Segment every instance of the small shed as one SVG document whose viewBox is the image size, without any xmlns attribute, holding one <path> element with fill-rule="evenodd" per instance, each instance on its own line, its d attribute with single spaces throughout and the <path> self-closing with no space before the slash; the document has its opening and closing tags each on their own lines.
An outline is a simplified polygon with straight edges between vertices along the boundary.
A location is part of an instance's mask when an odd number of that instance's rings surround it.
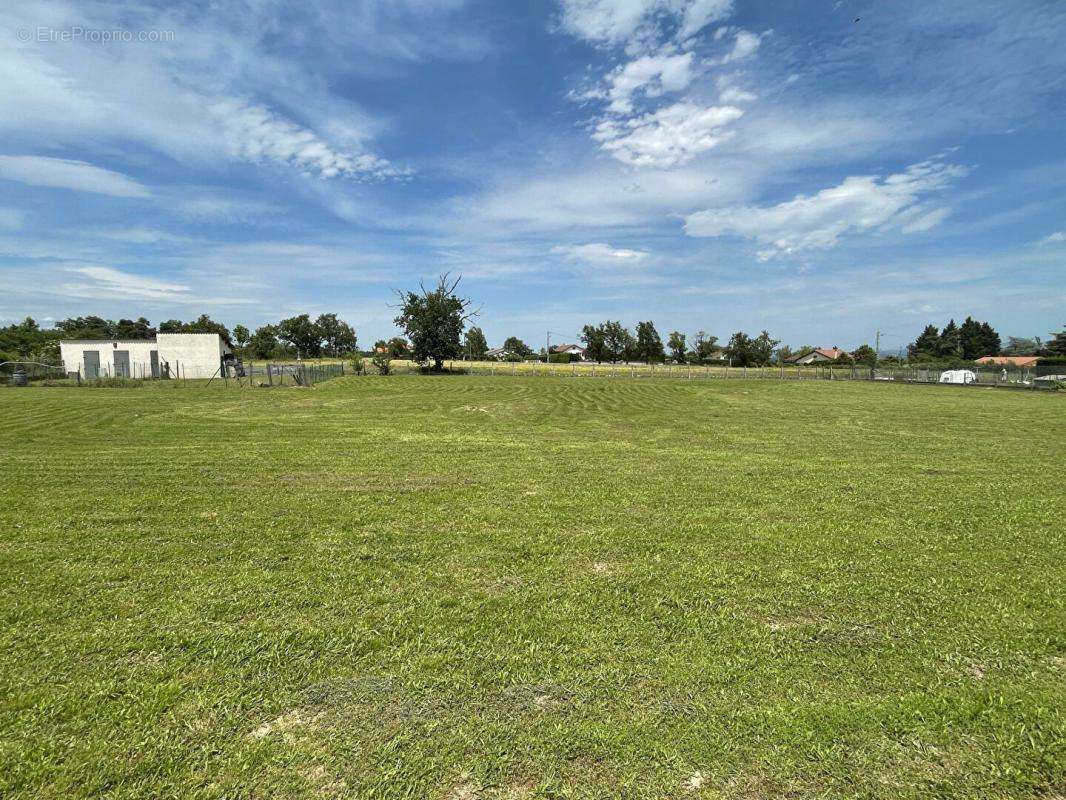
<svg viewBox="0 0 1066 800">
<path fill-rule="evenodd" d="M 65 369 L 69 373 L 78 372 L 83 379 L 91 380 L 102 377 L 152 378 L 181 377 L 202 379 L 214 376 L 228 357 L 232 356 L 232 350 L 219 334 L 212 333 L 159 333 L 154 337 L 143 339 L 124 339 L 102 340 L 96 339 L 60 340 L 60 350 Z"/>
</svg>

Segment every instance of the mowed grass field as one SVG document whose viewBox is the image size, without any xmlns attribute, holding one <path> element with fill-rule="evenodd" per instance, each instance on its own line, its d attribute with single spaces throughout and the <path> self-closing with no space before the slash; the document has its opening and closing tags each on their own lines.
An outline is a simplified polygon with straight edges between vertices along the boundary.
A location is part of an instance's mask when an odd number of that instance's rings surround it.
<svg viewBox="0 0 1066 800">
<path fill-rule="evenodd" d="M 1063 797 L 1066 643 L 1066 398 L 1060 394 L 860 383 L 452 376 L 339 378 L 309 390 L 155 386 L 138 389 L 37 388 L 0 390 L 0 796 L 7 798 L 500 798 Z"/>
</svg>

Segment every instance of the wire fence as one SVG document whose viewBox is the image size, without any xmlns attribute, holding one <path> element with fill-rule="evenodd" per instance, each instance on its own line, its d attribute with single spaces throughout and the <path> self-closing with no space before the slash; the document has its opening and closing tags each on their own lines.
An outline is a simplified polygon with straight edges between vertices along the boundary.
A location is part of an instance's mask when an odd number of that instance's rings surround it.
<svg viewBox="0 0 1066 800">
<path fill-rule="evenodd" d="M 453 374 L 532 377 L 672 378 L 684 380 L 727 380 L 750 379 L 800 381 L 877 381 L 928 384 L 952 383 L 972 386 L 1029 389 L 1054 389 L 1066 387 L 1066 365 L 1006 366 L 971 366 L 952 370 L 922 365 L 891 366 L 874 368 L 864 365 L 771 365 L 759 367 L 733 367 L 725 365 L 572 362 L 568 364 L 536 362 L 458 361 L 445 361 L 444 368 Z M 103 367 L 96 376 L 87 377 L 79 372 L 66 372 L 62 365 L 37 362 L 6 362 L 0 365 L 0 384 L 95 385 L 123 385 L 128 381 L 168 381 L 176 385 L 207 386 L 220 384 L 245 388 L 310 387 L 327 380 L 351 374 L 377 374 L 366 360 L 361 371 L 340 360 L 327 362 L 229 361 L 210 378 L 191 378 L 177 361 L 154 371 L 150 365 L 133 364 L 116 376 Z M 390 375 L 422 375 L 425 370 L 415 362 L 394 359 L 389 366 Z"/>
<path fill-rule="evenodd" d="M 887 381 L 927 384 L 951 383 L 963 385 L 1042 389 L 1057 388 L 1060 383 L 1066 383 L 1066 366 L 1028 367 L 973 367 L 951 370 L 944 368 L 913 366 L 873 368 L 860 364 L 774 365 L 747 367 L 719 365 L 572 362 L 568 364 L 538 362 L 446 361 L 443 367 L 450 372 L 471 375 L 639 378 L 674 378 L 688 380 L 723 380 L 748 379 L 803 381 Z M 423 374 L 424 370 L 416 363 L 408 361 L 393 361 L 390 366 L 391 373 L 403 375 Z M 970 373 L 966 375 L 945 377 L 945 373 Z"/>
<path fill-rule="evenodd" d="M 220 365 L 213 375 L 197 372 L 193 378 L 180 361 L 164 362 L 158 366 L 136 363 L 124 364 L 115 369 L 110 365 L 104 365 L 88 374 L 81 368 L 67 372 L 63 365 L 28 362 L 0 362 L 0 384 L 23 386 L 31 385 L 118 386 L 153 381 L 160 381 L 183 386 L 207 386 L 218 384 L 248 387 L 275 387 L 292 386 L 307 387 L 346 374 L 344 362 L 309 362 L 282 363 L 276 362 L 228 362 Z"/>
</svg>

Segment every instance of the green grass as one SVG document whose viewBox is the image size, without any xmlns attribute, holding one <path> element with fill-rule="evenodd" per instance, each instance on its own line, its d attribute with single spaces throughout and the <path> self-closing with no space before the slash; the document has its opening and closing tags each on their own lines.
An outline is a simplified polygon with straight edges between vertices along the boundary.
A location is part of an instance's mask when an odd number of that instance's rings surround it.
<svg viewBox="0 0 1066 800">
<path fill-rule="evenodd" d="M 1066 401 L 1061 394 L 858 383 L 466 376 L 339 379 L 308 390 L 149 386 L 142 390 L 42 388 L 0 390 L 0 796 L 7 798 L 309 797 L 472 798 L 1055 797 L 1064 792 Z"/>
</svg>

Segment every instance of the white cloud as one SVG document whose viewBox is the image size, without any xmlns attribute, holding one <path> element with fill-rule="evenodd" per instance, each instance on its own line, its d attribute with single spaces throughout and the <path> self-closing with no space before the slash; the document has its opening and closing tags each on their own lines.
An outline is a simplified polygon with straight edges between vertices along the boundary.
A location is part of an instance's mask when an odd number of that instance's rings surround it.
<svg viewBox="0 0 1066 800">
<path fill-rule="evenodd" d="M 946 207 L 934 209 L 930 211 L 926 211 L 924 207 L 916 206 L 916 213 L 912 220 L 902 225 L 901 229 L 903 233 L 917 233 L 929 230 L 937 226 L 951 214 L 951 209 Z"/>
<path fill-rule="evenodd" d="M 107 299 L 118 297 L 148 300 L 174 300 L 189 292 L 190 287 L 182 284 L 171 283 L 100 265 L 66 265 L 66 272 L 87 278 L 89 282 L 67 283 L 61 286 L 62 291 L 67 294 L 81 297 Z"/>
<path fill-rule="evenodd" d="M 12 180 L 27 184 L 103 194 L 118 197 L 147 197 L 150 193 L 144 186 L 126 175 L 95 166 L 83 161 L 37 156 L 0 156 L 0 179 Z"/>
<path fill-rule="evenodd" d="M 340 175 L 352 177 L 365 176 L 380 178 L 399 177 L 410 173 L 392 166 L 387 160 L 368 154 L 353 154 L 339 151 L 311 131 L 284 118 L 261 105 L 228 98 L 214 102 L 208 109 L 218 124 L 226 150 L 231 156 L 256 163 L 268 161 L 290 165 L 304 172 L 324 178 L 332 178 Z"/>
<path fill-rule="evenodd" d="M 21 227 L 24 220 L 24 216 L 22 212 L 16 209 L 0 208 L 0 228 L 13 229 Z"/>
<path fill-rule="evenodd" d="M 697 155 L 713 148 L 730 136 L 723 128 L 743 115 L 743 110 L 733 106 L 702 107 L 690 102 L 684 101 L 662 108 L 655 112 L 626 120 L 604 119 L 596 126 L 593 136 L 603 149 L 619 160 L 630 165 L 666 168 L 685 164 Z"/>
<path fill-rule="evenodd" d="M 633 112 L 633 96 L 639 92 L 648 97 L 656 97 L 668 92 L 678 92 L 688 87 L 694 76 L 692 69 L 693 54 L 689 52 L 681 54 L 660 54 L 643 56 L 619 67 L 606 78 L 609 87 L 605 95 L 611 100 L 609 110 L 614 113 L 625 114 Z"/>
<path fill-rule="evenodd" d="M 632 265 L 645 261 L 650 254 L 645 251 L 617 248 L 603 242 L 578 245 L 565 245 L 554 247 L 551 252 L 560 254 L 571 260 L 596 265 Z"/>
<path fill-rule="evenodd" d="M 733 87 L 723 89 L 719 96 L 720 102 L 727 104 L 734 104 L 744 102 L 750 102 L 757 99 L 756 95 L 750 92 Z"/>
<path fill-rule="evenodd" d="M 678 32 L 678 39 L 685 39 L 697 33 L 709 23 L 727 18 L 733 13 L 732 0 L 695 0 L 686 5 L 683 14 L 681 27 Z"/>
<path fill-rule="evenodd" d="M 173 244 L 187 241 L 186 237 L 178 236 L 164 231 L 147 228 L 111 228 L 94 232 L 105 239 L 139 245 L 165 244 Z"/>
<path fill-rule="evenodd" d="M 741 60 L 751 56 L 759 49 L 763 35 L 757 34 L 744 30 L 739 30 L 736 34 L 733 47 L 731 51 L 714 62 L 720 64 L 725 64 Z"/>
<path fill-rule="evenodd" d="M 710 22 L 726 18 L 732 13 L 732 0 L 562 0 L 562 27 L 571 34 L 596 44 L 615 45 L 646 35 L 659 23 L 658 17 L 667 17 L 677 28 L 677 38 L 686 39 L 697 33 Z"/>
<path fill-rule="evenodd" d="M 1058 231 L 1049 235 L 1040 241 L 1045 244 L 1056 244 L 1066 242 L 1066 232 L 1062 231 Z"/>
<path fill-rule="evenodd" d="M 734 235 L 752 239 L 765 247 L 757 254 L 763 260 L 784 254 L 833 247 L 846 233 L 898 228 L 910 232 L 926 230 L 940 222 L 948 213 L 946 209 L 928 210 L 919 202 L 927 195 L 943 190 L 952 180 L 968 173 L 965 167 L 929 161 L 909 166 L 906 171 L 881 178 L 877 176 L 854 176 L 846 178 L 841 184 L 809 196 L 799 195 L 792 200 L 768 207 L 744 206 L 701 211 L 686 217 L 685 229 L 690 236 L 707 237 Z"/>
<path fill-rule="evenodd" d="M 210 223 L 239 223 L 246 224 L 268 215 L 280 213 L 283 208 L 266 202 L 225 197 L 214 197 L 207 196 L 185 200 L 176 207 L 181 215 L 197 222 Z"/>
<path fill-rule="evenodd" d="M 153 25 L 175 30 L 174 42 L 112 48 L 82 41 L 59 46 L 19 46 L 0 49 L 0 133 L 8 140 L 34 141 L 45 136 L 49 142 L 76 147 L 90 140 L 96 145 L 144 146 L 188 164 L 210 163 L 236 159 L 258 163 L 285 164 L 319 177 L 346 176 L 392 178 L 408 172 L 367 151 L 365 143 L 380 126 L 349 101 L 328 93 L 320 75 L 281 60 L 261 46 L 263 33 L 277 25 L 270 3 L 254 3 L 233 15 L 223 7 L 196 16 L 167 15 L 152 19 Z M 54 4 L 27 0 L 12 9 L 11 28 L 66 27 L 73 23 L 103 30 L 128 28 L 121 4 L 97 4 L 75 11 Z M 283 112 L 283 108 L 300 108 L 300 120 Z M 332 39 L 323 35 L 322 47 L 333 46 Z"/>
</svg>

